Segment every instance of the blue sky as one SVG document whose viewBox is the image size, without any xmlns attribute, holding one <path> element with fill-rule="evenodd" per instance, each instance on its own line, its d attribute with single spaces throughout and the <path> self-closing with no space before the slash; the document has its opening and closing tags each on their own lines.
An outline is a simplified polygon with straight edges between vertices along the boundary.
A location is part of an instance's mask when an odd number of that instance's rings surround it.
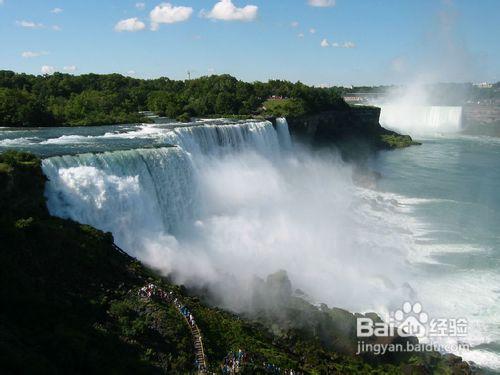
<svg viewBox="0 0 500 375">
<path fill-rule="evenodd" d="M 169 4 L 151 0 L 85 0 L 0 0 L 0 69 L 39 74 L 56 70 L 79 74 L 91 72 L 102 73 L 115 72 L 145 78 L 164 76 L 183 80 L 190 69 L 193 77 L 215 73 L 228 73 L 248 81 L 281 78 L 317 85 L 380 84 L 420 81 L 500 81 L 500 1 L 493 0 L 219 0 L 171 0 Z"/>
</svg>

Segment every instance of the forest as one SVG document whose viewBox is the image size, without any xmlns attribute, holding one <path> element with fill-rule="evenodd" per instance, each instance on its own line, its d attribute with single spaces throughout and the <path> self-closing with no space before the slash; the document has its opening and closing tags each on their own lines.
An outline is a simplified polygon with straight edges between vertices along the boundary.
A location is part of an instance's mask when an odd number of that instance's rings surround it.
<svg viewBox="0 0 500 375">
<path fill-rule="evenodd" d="M 337 88 L 320 88 L 308 86 L 300 82 L 295 83 L 279 80 L 247 83 L 229 75 L 213 75 L 185 81 L 173 80 L 164 77 L 149 80 L 126 77 L 119 74 L 100 75 L 96 74 L 73 75 L 60 73 L 38 76 L 8 71 L 0 71 L 0 126 L 15 127 L 54 126 L 79 126 L 130 123 L 147 121 L 139 112 L 144 111 L 151 111 L 159 115 L 174 119 L 178 118 L 186 120 L 193 117 L 236 116 L 251 116 L 259 114 L 274 116 L 298 115 L 332 109 L 341 109 L 347 106 Z M 271 97 L 277 101 L 284 100 L 285 106 L 275 105 L 266 110 L 263 105 Z"/>
</svg>

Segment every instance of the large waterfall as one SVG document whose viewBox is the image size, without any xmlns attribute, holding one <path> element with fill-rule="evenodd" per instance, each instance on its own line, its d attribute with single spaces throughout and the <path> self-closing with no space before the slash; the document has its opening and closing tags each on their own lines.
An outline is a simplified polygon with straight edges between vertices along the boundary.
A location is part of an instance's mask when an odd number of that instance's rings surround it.
<svg viewBox="0 0 500 375">
<path fill-rule="evenodd" d="M 392 105 L 381 105 L 381 111 L 380 122 L 382 126 L 400 132 L 414 136 L 423 135 L 432 135 L 444 133 L 455 133 L 460 131 L 462 127 L 462 107 L 456 106 L 435 106 L 413 105 Z"/>
<path fill-rule="evenodd" d="M 198 193 L 200 185 L 198 180 L 206 167 L 207 159 L 218 157 L 234 152 L 252 151 L 273 158 L 283 149 L 290 147 L 291 142 L 286 119 L 278 119 L 277 130 L 268 122 L 255 122 L 215 125 L 211 124 L 179 127 L 161 132 L 158 136 L 165 147 L 144 148 L 110 152 L 57 156 L 44 159 L 42 163 L 43 169 L 49 180 L 46 192 L 50 212 L 55 215 L 91 225 L 114 234 L 118 244 L 135 254 L 143 245 L 143 239 L 160 233 L 176 234 L 184 224 L 195 219 L 203 206 Z"/>
</svg>

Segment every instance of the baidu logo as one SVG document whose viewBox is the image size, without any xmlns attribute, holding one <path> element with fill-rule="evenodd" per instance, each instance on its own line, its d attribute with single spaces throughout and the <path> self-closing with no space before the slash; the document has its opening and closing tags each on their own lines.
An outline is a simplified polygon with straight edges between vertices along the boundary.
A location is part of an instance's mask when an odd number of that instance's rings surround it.
<svg viewBox="0 0 500 375">
<path fill-rule="evenodd" d="M 385 337 L 397 335 L 401 337 L 415 336 L 419 338 L 429 337 L 463 337 L 467 335 L 468 331 L 468 321 L 464 318 L 430 318 L 428 314 L 423 310 L 421 303 L 417 302 L 413 303 L 409 302 L 404 302 L 401 308 L 390 314 L 388 323 L 382 322 L 374 322 L 371 318 L 365 317 L 357 317 L 357 337 Z"/>
<path fill-rule="evenodd" d="M 467 335 L 468 331 L 468 321 L 464 318 L 430 318 L 428 314 L 423 310 L 421 303 L 404 302 L 401 308 L 391 313 L 387 323 L 380 321 L 375 321 L 368 317 L 363 316 L 357 318 L 357 337 L 362 340 L 358 340 L 358 350 L 357 354 L 369 352 L 376 355 L 382 355 L 388 352 L 418 352 L 441 351 L 466 351 L 470 350 L 469 344 L 458 341 L 454 344 L 445 344 L 448 346 L 441 346 L 432 341 L 426 340 L 438 337 L 463 337 Z M 373 338 L 382 337 L 408 337 L 412 336 L 421 339 L 426 339 L 417 343 L 410 341 L 399 343 L 372 340 Z M 364 341 L 365 337 L 369 341 Z"/>
<path fill-rule="evenodd" d="M 424 337 L 426 334 L 426 324 L 429 320 L 428 314 L 422 311 L 422 305 L 418 302 L 412 304 L 409 302 L 405 302 L 401 309 L 396 310 L 391 316 L 390 322 L 394 324 L 406 332 L 408 336 Z"/>
</svg>

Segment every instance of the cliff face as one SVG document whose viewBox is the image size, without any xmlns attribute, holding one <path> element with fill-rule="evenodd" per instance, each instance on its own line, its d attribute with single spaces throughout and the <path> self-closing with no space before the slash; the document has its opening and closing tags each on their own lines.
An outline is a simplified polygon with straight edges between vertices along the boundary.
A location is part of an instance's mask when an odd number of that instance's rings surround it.
<svg viewBox="0 0 500 375">
<path fill-rule="evenodd" d="M 319 146 L 335 145 L 339 148 L 344 158 L 351 159 L 363 158 L 377 150 L 407 147 L 418 143 L 413 141 L 410 136 L 402 135 L 384 128 L 379 124 L 380 108 L 374 107 L 363 107 L 351 107 L 345 110 L 334 110 L 287 119 L 292 137 L 299 141 Z"/>
</svg>

